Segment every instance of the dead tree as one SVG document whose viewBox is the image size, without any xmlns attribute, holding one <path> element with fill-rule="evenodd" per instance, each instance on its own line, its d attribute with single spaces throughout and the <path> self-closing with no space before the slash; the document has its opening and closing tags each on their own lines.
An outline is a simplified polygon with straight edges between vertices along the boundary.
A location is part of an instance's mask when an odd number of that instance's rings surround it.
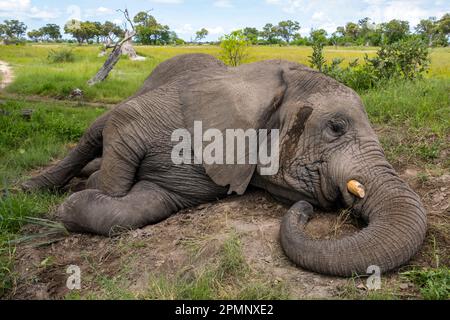
<svg viewBox="0 0 450 320">
<path fill-rule="evenodd" d="M 120 58 L 121 55 L 124 54 L 128 55 L 132 60 L 141 60 L 146 59 L 137 55 L 132 45 L 132 39 L 136 34 L 134 26 L 129 16 L 128 9 L 123 10 L 117 10 L 123 13 L 125 18 L 131 26 L 132 31 L 125 30 L 125 37 L 114 45 L 106 45 L 105 50 L 112 47 L 113 48 L 110 54 L 105 62 L 96 75 L 87 82 L 90 86 L 94 85 L 105 80 Z"/>
<path fill-rule="evenodd" d="M 100 82 L 107 78 L 107 77 L 118 61 L 119 60 L 122 53 L 122 45 L 127 41 L 133 37 L 135 33 L 134 34 L 134 31 L 130 33 L 128 38 L 125 38 L 118 43 L 113 47 L 113 49 L 105 62 L 95 76 L 88 81 L 88 85 L 92 86 L 99 82 Z"/>
</svg>

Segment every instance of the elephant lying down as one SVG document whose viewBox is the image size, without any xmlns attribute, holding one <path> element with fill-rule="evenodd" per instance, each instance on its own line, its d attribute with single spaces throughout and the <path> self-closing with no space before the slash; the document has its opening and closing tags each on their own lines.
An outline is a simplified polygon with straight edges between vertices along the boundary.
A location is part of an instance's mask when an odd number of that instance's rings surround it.
<svg viewBox="0 0 450 320">
<path fill-rule="evenodd" d="M 58 215 L 70 231 L 109 235 L 117 228 L 137 228 L 162 221 L 181 209 L 222 198 L 233 192 L 243 194 L 249 185 L 265 189 L 276 198 L 294 204 L 281 223 L 281 244 L 287 256 L 299 266 L 325 274 L 349 276 L 355 273 L 364 274 L 369 266 L 376 265 L 384 272 L 403 264 L 415 254 L 423 242 L 426 230 L 426 214 L 419 198 L 398 176 L 386 159 L 359 97 L 355 92 L 325 75 L 299 64 L 278 60 L 266 61 L 230 68 L 207 54 L 180 55 L 160 64 L 147 79 L 139 92 L 96 120 L 66 158 L 42 174 L 24 183 L 24 189 L 61 188 L 89 164 L 92 174 L 87 183 L 87 189 L 70 196 L 58 209 Z M 212 128 L 215 137 L 230 129 L 268 129 L 267 143 L 274 155 L 279 147 L 278 170 L 268 175 L 261 174 L 266 169 L 260 161 L 222 164 L 202 161 L 173 161 L 173 150 L 181 141 L 173 141 L 172 133 L 184 128 L 195 137 L 195 123 L 201 123 L 203 131 Z M 314 240 L 305 235 L 304 228 L 313 206 L 323 209 L 348 207 L 367 222 L 367 227 L 355 234 L 338 240 Z M 188 143 L 189 156 L 193 153 L 198 160 L 198 149 L 208 145 L 206 137 L 203 144 Z M 238 156 L 249 158 L 252 154 L 248 143 Z M 88 162 L 102 156 L 101 167 Z"/>
</svg>

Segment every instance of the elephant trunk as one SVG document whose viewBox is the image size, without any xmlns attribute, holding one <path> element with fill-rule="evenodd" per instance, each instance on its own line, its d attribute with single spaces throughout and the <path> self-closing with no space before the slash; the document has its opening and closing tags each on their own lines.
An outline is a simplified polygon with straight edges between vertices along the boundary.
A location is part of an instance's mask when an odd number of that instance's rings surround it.
<svg viewBox="0 0 450 320">
<path fill-rule="evenodd" d="M 426 231 L 426 214 L 418 196 L 392 171 L 386 169 L 384 174 L 380 174 L 372 183 L 367 186 L 365 198 L 356 201 L 353 210 L 359 212 L 368 222 L 368 226 L 353 235 L 334 240 L 318 240 L 312 239 L 305 234 L 305 226 L 312 211 L 312 206 L 308 203 L 302 201 L 295 204 L 284 218 L 281 225 L 281 244 L 288 257 L 299 266 L 320 273 L 341 276 L 351 276 L 355 274 L 366 274 L 369 266 L 378 266 L 383 273 L 407 262 L 417 251 L 423 242 Z"/>
</svg>

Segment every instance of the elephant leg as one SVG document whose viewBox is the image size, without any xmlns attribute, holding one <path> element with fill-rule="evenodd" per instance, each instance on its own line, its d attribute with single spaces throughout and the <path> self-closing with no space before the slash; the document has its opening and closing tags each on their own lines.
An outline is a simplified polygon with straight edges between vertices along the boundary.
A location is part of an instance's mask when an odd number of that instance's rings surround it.
<svg viewBox="0 0 450 320">
<path fill-rule="evenodd" d="M 30 191 L 40 189 L 57 189 L 63 187 L 74 177 L 92 160 L 102 154 L 102 133 L 106 123 L 109 118 L 109 112 L 96 120 L 81 138 L 78 144 L 64 159 L 41 174 L 28 180 L 22 184 L 22 188 L 27 191 Z"/>
<path fill-rule="evenodd" d="M 107 194 L 114 197 L 121 197 L 126 195 L 134 185 L 136 172 L 142 157 L 144 156 L 144 152 L 138 152 L 130 149 L 133 148 L 140 149 L 138 144 L 133 145 L 123 142 L 121 138 L 115 141 L 104 147 L 102 164 L 97 176 L 95 176 L 95 183 L 98 188 Z"/>
<path fill-rule="evenodd" d="M 100 189 L 100 183 L 99 181 L 100 171 L 96 171 L 90 175 L 86 183 L 86 189 Z"/>
<path fill-rule="evenodd" d="M 88 178 L 93 174 L 99 170 L 100 170 L 102 161 L 102 158 L 96 158 L 87 164 L 80 172 L 78 176 L 84 178 Z"/>
<path fill-rule="evenodd" d="M 76 232 L 85 232 L 110 236 L 117 232 L 125 230 L 134 229 L 159 222 L 167 218 L 172 214 L 178 211 L 183 207 L 179 198 L 156 184 L 146 181 L 140 181 L 134 186 L 126 196 L 118 198 L 112 197 L 99 190 L 85 190 L 74 194 L 65 201 L 58 209 L 58 215 L 68 230 Z"/>
</svg>

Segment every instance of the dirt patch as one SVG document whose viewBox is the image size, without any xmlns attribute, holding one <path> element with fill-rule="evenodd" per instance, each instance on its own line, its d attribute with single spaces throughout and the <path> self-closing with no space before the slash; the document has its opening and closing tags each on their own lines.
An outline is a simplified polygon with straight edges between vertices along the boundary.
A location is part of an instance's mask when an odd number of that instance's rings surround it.
<svg viewBox="0 0 450 320">
<path fill-rule="evenodd" d="M 12 82 L 14 78 L 12 69 L 9 64 L 3 61 L 0 61 L 0 71 L 1 75 L 0 82 L 0 90 L 3 89 L 11 83 L 13 83 Z"/>
<path fill-rule="evenodd" d="M 298 268 L 286 258 L 279 244 L 279 228 L 281 219 L 289 208 L 273 200 L 267 193 L 255 190 L 241 197 L 232 197 L 213 203 L 186 210 L 159 224 L 128 232 L 117 238 L 111 239 L 97 236 L 73 234 L 60 241 L 47 246 L 37 247 L 22 245 L 18 247 L 15 261 L 17 278 L 11 297 L 18 299 L 62 299 L 70 292 L 66 285 L 67 277 L 66 270 L 69 265 L 79 265 L 82 275 L 81 297 L 91 295 L 104 297 L 105 279 L 116 279 L 119 275 L 126 284 L 126 288 L 136 294 L 143 293 L 148 289 L 149 279 L 161 276 L 170 277 L 207 267 L 218 253 L 221 245 L 231 233 L 238 235 L 242 243 L 243 254 L 253 276 L 275 283 L 283 283 L 291 298 L 338 298 L 349 284 L 348 279 L 318 275 Z M 437 256 L 441 265 L 450 265 L 450 220 L 450 175 L 446 174 L 421 178 L 419 167 L 400 171 L 402 178 L 406 180 L 422 198 L 429 216 L 429 231 L 423 247 L 409 264 L 423 267 L 435 267 Z M 357 228 L 345 212 L 339 215 L 316 212 L 315 216 L 308 226 L 307 232 L 313 237 L 326 238 L 340 237 L 355 232 Z M 417 298 L 417 292 L 403 283 L 397 272 L 383 276 L 383 284 L 394 290 L 400 290 L 399 296 Z M 358 290 L 364 291 L 365 279 L 359 279 L 354 285 Z M 27 226 L 24 233 L 40 232 L 38 227 Z"/>
</svg>

